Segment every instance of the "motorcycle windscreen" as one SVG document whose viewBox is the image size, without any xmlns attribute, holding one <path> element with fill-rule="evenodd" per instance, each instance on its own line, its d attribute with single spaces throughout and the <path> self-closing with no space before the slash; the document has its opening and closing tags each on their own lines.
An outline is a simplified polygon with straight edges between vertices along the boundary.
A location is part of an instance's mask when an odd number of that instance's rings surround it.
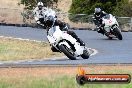
<svg viewBox="0 0 132 88">
<path fill-rule="evenodd" d="M 110 15 L 108 13 L 107 15 L 102 18 L 106 19 L 110 19 Z"/>
<path fill-rule="evenodd" d="M 56 29 L 57 28 L 53 27 L 49 29 L 48 34 L 49 36 L 53 36 L 54 32 L 55 34 Z"/>
</svg>

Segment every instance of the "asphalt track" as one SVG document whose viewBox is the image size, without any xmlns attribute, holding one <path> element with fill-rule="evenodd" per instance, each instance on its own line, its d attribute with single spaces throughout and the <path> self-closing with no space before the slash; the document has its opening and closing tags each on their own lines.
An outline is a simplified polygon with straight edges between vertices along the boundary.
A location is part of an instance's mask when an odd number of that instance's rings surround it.
<svg viewBox="0 0 132 88">
<path fill-rule="evenodd" d="M 85 60 L 81 59 L 83 58 L 79 58 L 76 60 L 69 60 L 68 58 L 64 57 L 60 59 L 52 58 L 48 60 L 41 60 L 27 61 L 9 62 L 0 62 L 2 66 L 3 65 L 78 65 L 97 64 L 132 64 L 132 32 L 123 32 L 123 40 L 120 40 L 116 39 L 110 40 L 106 37 L 94 31 L 84 30 L 74 30 L 79 37 L 85 42 L 87 47 L 96 49 L 98 52 L 96 55 L 92 56 L 89 59 Z M 42 29 L 31 28 L 27 27 L 20 27 L 4 26 L 0 26 L 0 36 L 2 36 L 18 38 L 28 39 L 40 41 L 47 41 L 46 35 L 46 31 Z"/>
</svg>

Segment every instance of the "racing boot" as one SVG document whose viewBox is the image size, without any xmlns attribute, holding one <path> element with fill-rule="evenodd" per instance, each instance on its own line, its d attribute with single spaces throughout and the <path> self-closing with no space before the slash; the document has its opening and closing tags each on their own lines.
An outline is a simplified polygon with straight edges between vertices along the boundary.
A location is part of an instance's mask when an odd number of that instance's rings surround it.
<svg viewBox="0 0 132 88">
<path fill-rule="evenodd" d="M 85 46 L 85 43 L 79 38 L 75 38 L 78 40 L 76 41 L 80 43 L 80 46 Z"/>
</svg>

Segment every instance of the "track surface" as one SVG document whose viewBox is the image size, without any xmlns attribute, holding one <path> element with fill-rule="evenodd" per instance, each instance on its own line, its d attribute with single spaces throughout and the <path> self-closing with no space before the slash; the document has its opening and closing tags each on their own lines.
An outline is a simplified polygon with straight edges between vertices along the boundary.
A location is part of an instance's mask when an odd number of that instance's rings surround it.
<svg viewBox="0 0 132 88">
<path fill-rule="evenodd" d="M 87 47 L 93 48 L 97 50 L 98 50 L 98 54 L 95 55 L 90 57 L 88 60 L 84 60 L 81 58 L 78 59 L 73 61 L 66 58 L 58 59 L 52 58 L 49 60 L 42 60 L 28 61 L 12 62 L 7 64 L 31 65 L 29 64 L 36 65 L 68 65 L 85 64 L 132 64 L 132 32 L 126 32 L 122 33 L 123 35 L 123 40 L 121 41 L 117 39 L 110 40 L 104 36 L 94 31 L 82 30 L 75 30 L 76 34 L 85 42 Z M 11 37 L 27 39 L 42 41 L 47 41 L 46 36 L 46 31 L 42 29 L 38 29 L 25 27 L 18 27 L 4 26 L 0 26 L 0 36 L 4 36 Z"/>
</svg>

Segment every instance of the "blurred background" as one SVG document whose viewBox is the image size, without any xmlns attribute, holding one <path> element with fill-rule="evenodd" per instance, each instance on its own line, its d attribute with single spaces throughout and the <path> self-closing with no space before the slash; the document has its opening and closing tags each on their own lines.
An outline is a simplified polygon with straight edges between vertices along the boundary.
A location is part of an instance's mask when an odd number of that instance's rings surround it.
<svg viewBox="0 0 132 88">
<path fill-rule="evenodd" d="M 38 1 L 36 0 L 1 0 L 0 3 L 0 23 L 3 24 L 27 24 L 33 26 L 37 25 L 36 24 L 33 18 L 32 10 L 35 6 Z M 94 29 L 95 27 L 92 20 L 92 14 L 88 14 L 88 12 L 82 11 L 83 12 L 78 12 L 76 9 L 79 9 L 74 7 L 76 7 L 74 4 L 78 5 L 79 4 L 75 2 L 78 0 L 51 0 L 44 1 L 46 0 L 40 0 L 42 1 L 47 4 L 45 5 L 48 6 L 56 10 L 58 18 L 58 19 L 67 23 L 69 24 L 71 28 L 78 29 Z M 132 18 L 131 14 L 132 12 L 128 12 L 130 13 L 129 15 L 131 16 L 123 15 L 116 16 L 122 30 L 125 31 L 132 31 Z M 99 3 L 98 2 L 94 4 L 96 5 L 97 3 L 97 7 Z M 112 2 L 114 0 L 107 0 Z M 116 12 L 110 12 L 114 14 Z M 73 7 L 75 10 L 76 11 L 73 11 Z M 131 6 L 130 9 L 132 9 Z M 94 0 L 97 1 L 99 0 Z M 30 1 L 30 6 L 29 4 Z M 89 1 L 91 0 L 87 0 Z"/>
</svg>

